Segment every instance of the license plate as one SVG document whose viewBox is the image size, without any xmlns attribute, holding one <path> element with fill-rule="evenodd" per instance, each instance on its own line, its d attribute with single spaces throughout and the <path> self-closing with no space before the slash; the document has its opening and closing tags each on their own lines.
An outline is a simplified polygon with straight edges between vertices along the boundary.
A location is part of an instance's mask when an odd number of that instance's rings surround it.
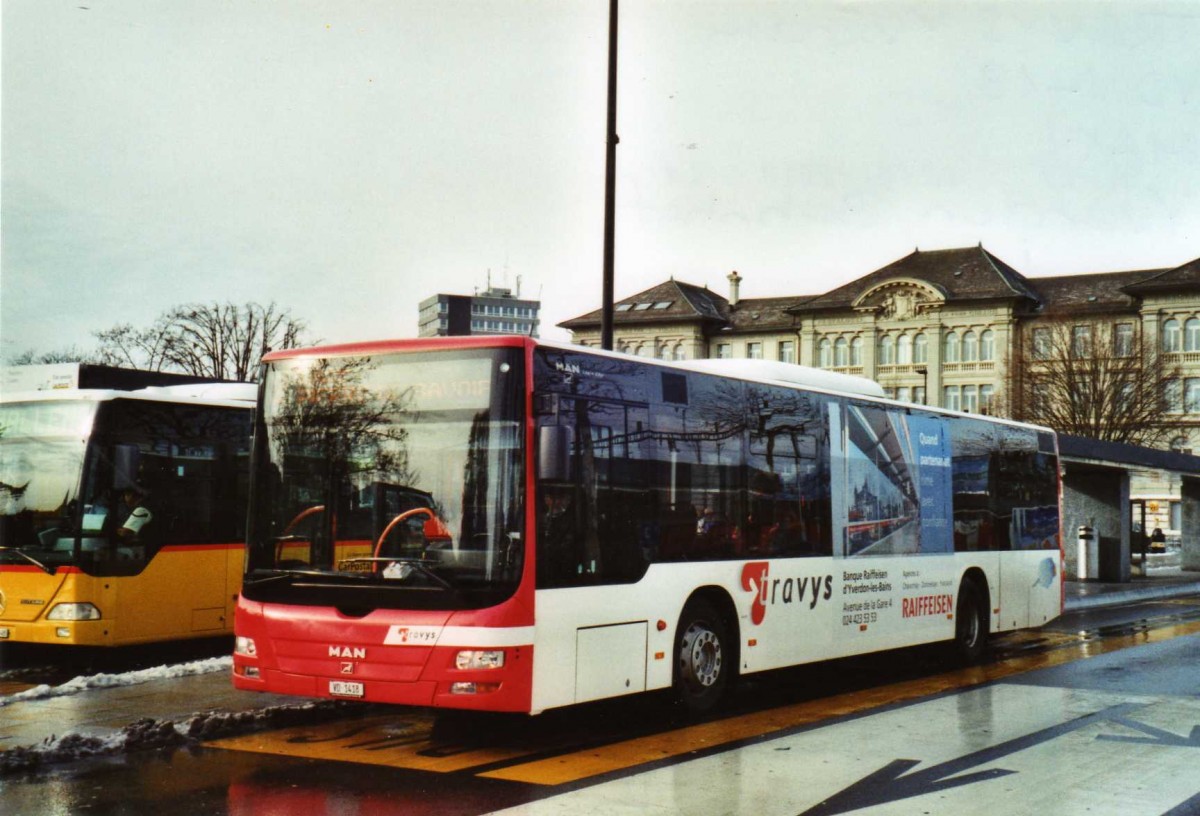
<svg viewBox="0 0 1200 816">
<path fill-rule="evenodd" d="M 329 693 L 334 696 L 356 697 L 360 698 L 364 696 L 364 687 L 363 683 L 357 682 L 335 681 L 330 681 L 329 686 Z"/>
<path fill-rule="evenodd" d="M 10 637 L 10 632 L 9 628 L 5 627 L 0 629 L 0 639 L 6 639 Z"/>
</svg>

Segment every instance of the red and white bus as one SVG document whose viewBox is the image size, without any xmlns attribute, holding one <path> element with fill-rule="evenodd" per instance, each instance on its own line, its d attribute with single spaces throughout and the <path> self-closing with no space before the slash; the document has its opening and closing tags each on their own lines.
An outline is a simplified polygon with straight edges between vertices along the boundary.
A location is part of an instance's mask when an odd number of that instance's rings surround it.
<svg viewBox="0 0 1200 816">
<path fill-rule="evenodd" d="M 237 611 L 234 684 L 244 689 L 426 706 L 528 712 L 669 687 L 693 710 L 709 709 L 738 675 L 908 645 L 952 640 L 967 658 L 979 657 L 991 632 L 1043 625 L 1062 612 L 1062 576 L 1057 441 L 1048 429 L 891 401 L 871 382 L 785 364 L 740 361 L 669 363 L 516 337 L 472 337 L 380 342 L 269 354 L 256 425 L 247 570 Z"/>
</svg>

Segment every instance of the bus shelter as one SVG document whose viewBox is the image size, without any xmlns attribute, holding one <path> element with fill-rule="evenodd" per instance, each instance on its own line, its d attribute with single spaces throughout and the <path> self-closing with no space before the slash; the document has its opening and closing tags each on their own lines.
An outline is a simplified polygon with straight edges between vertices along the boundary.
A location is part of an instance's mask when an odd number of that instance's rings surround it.
<svg viewBox="0 0 1200 816">
<path fill-rule="evenodd" d="M 1180 532 L 1181 568 L 1186 571 L 1200 571 L 1200 456 L 1060 434 L 1059 440 L 1063 477 L 1063 528 L 1066 562 L 1066 576 L 1069 580 L 1090 579 L 1112 582 L 1131 581 L 1133 557 L 1139 552 L 1133 529 L 1130 490 L 1131 474 L 1135 471 L 1156 471 L 1179 476 L 1181 485 L 1182 522 Z"/>
</svg>

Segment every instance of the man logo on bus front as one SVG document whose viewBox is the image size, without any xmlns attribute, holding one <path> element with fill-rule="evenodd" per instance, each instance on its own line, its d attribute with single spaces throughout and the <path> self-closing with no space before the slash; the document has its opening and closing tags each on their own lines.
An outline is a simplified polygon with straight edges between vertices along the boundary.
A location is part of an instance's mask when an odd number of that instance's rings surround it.
<svg viewBox="0 0 1200 816">
<path fill-rule="evenodd" d="M 740 582 L 743 590 L 754 593 L 751 609 L 751 620 L 754 625 L 760 625 L 765 617 L 767 605 L 773 605 L 777 602 L 787 604 L 807 601 L 808 609 L 814 609 L 820 600 L 828 601 L 832 596 L 832 574 L 769 579 L 770 562 L 760 561 L 744 564 Z"/>
</svg>

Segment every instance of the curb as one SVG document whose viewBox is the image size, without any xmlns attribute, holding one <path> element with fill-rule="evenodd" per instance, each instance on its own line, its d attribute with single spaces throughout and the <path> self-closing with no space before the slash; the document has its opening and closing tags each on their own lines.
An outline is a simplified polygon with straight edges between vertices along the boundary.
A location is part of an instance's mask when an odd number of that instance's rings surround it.
<svg viewBox="0 0 1200 816">
<path fill-rule="evenodd" d="M 1192 582 L 1153 587 L 1112 591 L 1066 598 L 1064 605 L 1064 612 L 1069 612 L 1146 600 L 1155 600 L 1200 594 L 1200 582 Z"/>
</svg>

